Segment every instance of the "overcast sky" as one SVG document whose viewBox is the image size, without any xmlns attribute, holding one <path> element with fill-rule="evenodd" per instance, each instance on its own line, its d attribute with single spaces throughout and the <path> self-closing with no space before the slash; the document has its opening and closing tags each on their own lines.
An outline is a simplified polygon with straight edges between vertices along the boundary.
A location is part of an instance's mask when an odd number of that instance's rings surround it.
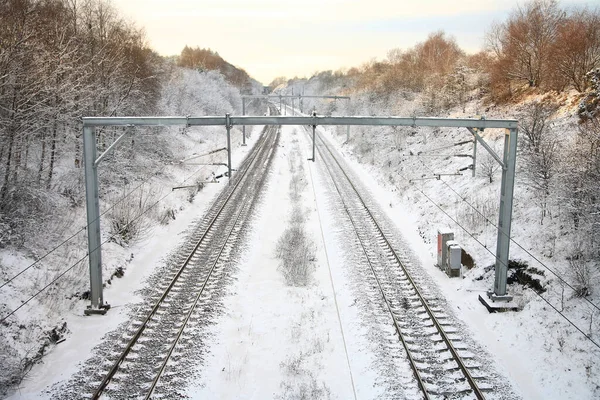
<svg viewBox="0 0 600 400">
<path fill-rule="evenodd" d="M 441 30 L 454 37 L 462 48 L 468 52 L 475 52 L 482 48 L 486 31 L 494 21 L 502 21 L 519 2 L 511 0 L 249 0 L 111 0 L 123 15 L 145 29 L 147 39 L 151 47 L 163 55 L 178 55 L 185 45 L 215 50 L 226 60 L 244 69 L 253 77 L 267 85 L 277 76 L 295 77 L 310 76 L 314 71 L 335 70 L 359 65 L 374 58 L 383 59 L 389 50 L 395 48 L 407 49 L 425 40 L 430 32 Z M 600 7 L 600 0 L 564 0 L 559 3 L 565 7 L 576 4 Z"/>
</svg>

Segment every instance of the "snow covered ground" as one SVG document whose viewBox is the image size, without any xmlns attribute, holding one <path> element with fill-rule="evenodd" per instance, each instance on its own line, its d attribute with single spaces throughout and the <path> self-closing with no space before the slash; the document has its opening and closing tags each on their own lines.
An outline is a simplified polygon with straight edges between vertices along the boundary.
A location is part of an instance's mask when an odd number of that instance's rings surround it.
<svg viewBox="0 0 600 400">
<path fill-rule="evenodd" d="M 420 187 L 439 205 L 443 206 L 453 216 L 458 217 L 462 201 L 445 183 L 436 180 L 410 185 L 406 176 L 394 175 L 394 168 L 385 168 L 389 155 L 379 153 L 375 162 L 363 158 L 359 160 L 345 144 L 345 135 L 336 135 L 329 129 L 330 136 L 349 160 L 364 182 L 398 225 L 406 239 L 412 242 L 413 249 L 421 258 L 422 264 L 436 281 L 457 314 L 467 325 L 476 339 L 493 355 L 498 369 L 508 377 L 517 391 L 526 399 L 592 399 L 600 397 L 600 350 L 550 308 L 530 289 L 524 289 L 518 285 L 510 286 L 509 291 L 524 308 L 516 313 L 489 314 L 478 301 L 478 296 L 491 289 L 493 284 L 493 271 L 487 271 L 481 265 L 493 265 L 493 258 L 423 196 L 414 186 Z M 459 240 L 466 244 L 480 264 L 479 268 L 464 272 L 463 279 L 450 279 L 435 266 L 435 237 L 437 228 L 452 225 Z M 530 251 L 535 240 L 547 240 L 552 230 L 546 232 L 540 227 L 532 208 L 526 208 L 526 201 L 531 195 L 523 185 L 515 194 L 517 205 L 513 222 L 513 236 Z M 443 177 L 455 190 L 472 203 L 477 204 L 477 199 L 491 199 L 493 208 L 497 207 L 497 185 L 487 185 L 484 178 L 470 179 L 463 177 Z M 452 172 L 458 163 L 448 157 L 425 162 L 403 156 L 404 170 L 412 170 L 411 177 L 416 178 L 436 172 Z M 465 135 L 455 129 L 445 129 L 434 135 L 426 130 L 417 133 L 418 149 L 440 147 L 445 144 L 464 140 Z M 576 304 L 566 305 L 564 311 L 574 312 L 575 322 L 589 331 L 597 330 L 595 319 L 590 322 L 584 310 L 591 309 L 583 300 L 571 299 Z M 511 258 L 532 259 L 514 244 L 511 248 Z M 488 232 L 487 247 L 495 248 L 495 230 L 487 226 Z M 492 143 L 503 137 L 492 131 L 486 133 L 486 139 Z M 555 293 L 547 293 L 553 304 L 560 306 L 560 300 Z M 545 258 L 545 262 L 556 268 L 559 261 Z M 488 217 L 495 222 L 498 215 L 493 213 Z M 541 268 L 532 261 L 533 266 Z"/>
<path fill-rule="evenodd" d="M 308 393 L 306 398 L 379 399 L 383 392 L 373 363 L 376 357 L 370 346 L 368 334 L 348 288 L 350 280 L 343 256 L 344 246 L 336 238 L 337 223 L 328 212 L 329 203 L 316 165 L 306 161 L 310 145 L 300 128 L 285 127 L 264 198 L 234 284 L 224 302 L 226 310 L 212 330 L 212 343 L 203 365 L 198 366 L 199 380 L 189 383 L 188 396 L 201 399 L 292 399 Z M 445 221 L 425 221 L 427 210 L 411 191 L 401 192 L 380 169 L 362 164 L 342 145 L 337 142 L 355 172 L 401 231 L 426 272 L 438 285 L 456 314 L 466 323 L 471 334 L 494 358 L 495 368 L 505 376 L 516 392 L 526 399 L 598 399 L 599 353 L 558 318 L 548 318 L 541 302 L 526 301 L 536 296 L 526 291 L 516 293 L 523 297 L 524 310 L 516 313 L 489 314 L 478 301 L 477 297 L 491 287 L 490 274 L 485 275 L 482 268 L 466 272 L 462 279 L 450 279 L 435 267 L 432 231 Z M 78 310 L 65 318 L 71 331 L 66 341 L 57 345 L 29 375 L 20 390 L 9 399 L 48 398 L 51 385 L 69 378 L 106 332 L 123 322 L 127 314 L 127 305 L 136 301 L 136 292 L 155 267 L 177 243 L 188 222 L 204 212 L 219 187 L 215 185 L 207 187 L 173 223 L 155 230 L 151 238 L 134 249 L 135 254 L 123 278 L 115 279 L 104 295 L 113 307 L 105 317 L 82 317 Z M 305 181 L 300 194 L 304 228 L 314 245 L 311 283 L 303 288 L 286 285 L 277 256 L 277 243 L 293 216 L 293 201 L 290 197 L 290 184 L 294 175 Z M 447 193 L 439 190 L 434 199 L 440 202 L 447 201 Z M 321 130 L 335 141 L 339 139 L 328 130 Z M 238 160 L 247 149 L 237 153 Z"/>
<path fill-rule="evenodd" d="M 52 386 L 67 381 L 91 355 L 92 349 L 100 343 L 106 334 L 126 322 L 132 304 L 139 302 L 138 291 L 144 287 L 146 279 L 150 277 L 156 268 L 164 263 L 167 258 L 183 239 L 186 231 L 199 217 L 205 213 L 212 200 L 220 191 L 228 182 L 222 179 L 220 184 L 208 184 L 189 206 L 180 210 L 176 219 L 167 225 L 158 225 L 146 239 L 128 249 L 133 256 L 128 263 L 124 276 L 111 282 L 104 290 L 104 298 L 111 306 L 110 311 L 104 316 L 85 317 L 82 312 L 89 301 L 78 301 L 74 306 L 67 298 L 62 308 L 71 308 L 70 314 L 61 316 L 68 329 L 65 341 L 51 347 L 40 363 L 34 366 L 20 386 L 17 392 L 7 398 L 12 399 L 50 398 L 50 390 Z M 251 130 L 246 147 L 237 147 L 234 151 L 232 159 L 234 166 L 240 163 L 258 138 L 263 127 L 257 126 Z M 44 323 L 46 316 L 41 315 L 28 317 Z M 31 314 L 36 313 L 36 307 L 26 310 Z"/>
<path fill-rule="evenodd" d="M 353 397 L 351 378 L 338 317 L 325 250 L 323 245 L 311 178 L 307 167 L 297 168 L 308 158 L 306 142 L 302 139 L 300 147 L 296 127 L 284 127 L 278 151 L 269 182 L 269 188 L 254 229 L 247 256 L 241 265 L 237 281 L 226 304 L 228 310 L 214 330 L 215 341 L 206 365 L 200 367 L 201 380 L 188 392 L 192 398 L 237 399 L 297 398 L 298 394 L 311 393 L 310 398 L 336 398 L 345 399 Z M 292 287 L 285 284 L 276 250 L 276 245 L 291 216 L 292 210 L 289 192 L 291 176 L 290 165 L 294 165 L 296 174 L 307 183 L 301 196 L 306 228 L 316 247 L 313 281 L 308 287 Z"/>
</svg>

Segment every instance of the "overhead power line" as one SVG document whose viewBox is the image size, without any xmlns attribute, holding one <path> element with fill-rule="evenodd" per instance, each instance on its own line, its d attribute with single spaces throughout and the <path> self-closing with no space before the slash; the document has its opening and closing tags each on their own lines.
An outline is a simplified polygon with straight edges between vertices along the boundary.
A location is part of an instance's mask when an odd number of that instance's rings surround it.
<svg viewBox="0 0 600 400">
<path fill-rule="evenodd" d="M 552 274 L 563 283 L 575 292 L 577 291 L 572 285 L 563 278 L 555 271 L 540 260 L 534 255 L 514 239 L 506 234 L 506 233 L 498 229 L 497 225 L 493 222 L 488 219 L 478 208 L 473 205 L 465 198 L 461 195 L 450 185 L 442 179 L 438 179 L 454 193 L 465 203 L 476 212 L 488 223 L 498 230 L 499 234 L 501 234 L 509 238 L 511 242 L 517 246 Z M 597 310 L 600 311 L 600 307 L 587 298 L 583 297 L 581 298 L 588 303 Z M 426 164 L 422 162 L 423 165 L 431 171 L 431 170 Z"/>
<path fill-rule="evenodd" d="M 63 277 L 70 271 L 89 256 L 89 252 L 88 252 L 68 268 L 60 273 L 58 276 L 25 301 L 20 305 L 5 316 L 0 319 L 0 323 L 2 323 L 38 296 Z M 167 197 L 171 195 L 174 191 L 169 191 L 169 192 L 147 208 L 124 226 L 117 233 L 113 233 L 110 237 L 105 240 L 97 247 L 92 250 L 92 252 L 96 250 L 126 230 L 131 224 L 135 222 Z M 201 171 L 207 167 L 203 166 L 190 175 L 181 182 L 184 183 Z"/>
<path fill-rule="evenodd" d="M 480 245 L 484 248 L 500 262 L 508 268 L 494 253 L 485 246 L 470 232 L 468 230 L 452 217 L 439 205 L 432 199 L 422 190 L 418 187 L 415 186 L 418 191 L 422 194 L 434 205 L 441 211 L 450 219 L 463 230 Z M 565 315 L 554 306 L 545 298 L 541 294 L 534 290 L 534 294 L 535 293 L 564 319 L 587 339 L 592 343 L 600 350 L 600 344 L 595 341 L 580 328 L 575 324 Z M 404 175 L 403 178 L 408 180 Z"/>
</svg>

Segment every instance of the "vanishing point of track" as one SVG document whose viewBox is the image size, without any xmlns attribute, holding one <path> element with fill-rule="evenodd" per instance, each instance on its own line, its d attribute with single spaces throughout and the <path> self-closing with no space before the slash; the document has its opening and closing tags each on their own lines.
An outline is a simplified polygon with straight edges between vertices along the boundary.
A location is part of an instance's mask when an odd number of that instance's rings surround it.
<svg viewBox="0 0 600 400">
<path fill-rule="evenodd" d="M 383 219 L 372 210 L 358 188 L 323 138 L 317 134 L 317 149 L 336 190 L 359 243 L 360 248 L 372 274 L 377 292 L 382 299 L 404 350 L 420 391 L 425 399 L 436 398 L 471 398 L 484 399 L 484 391 L 493 390 L 486 382 L 488 377 L 479 371 L 481 366 L 474 362 L 473 357 L 453 326 L 452 321 L 434 296 L 428 294 L 427 283 L 416 282 L 417 278 L 413 278 L 406 264 L 410 263 L 409 259 L 398 252 L 390 241 L 390 232 L 377 221 Z M 369 287 L 368 282 L 364 282 L 364 287 Z"/>
<path fill-rule="evenodd" d="M 129 334 L 129 339 L 107 372 L 99 371 L 102 375 L 91 399 L 98 399 L 104 392 L 111 398 L 149 398 L 153 396 L 170 396 L 168 382 L 163 385 L 162 393 L 157 393 L 161 380 L 177 352 L 177 348 L 184 340 L 184 333 L 190 322 L 202 318 L 202 311 L 212 309 L 210 291 L 215 289 L 229 262 L 229 255 L 233 250 L 233 243 L 243 229 L 244 223 L 249 217 L 265 180 L 279 137 L 279 127 L 268 126 L 251 153 L 231 180 L 229 185 L 217 198 L 208 214 L 193 233 L 189 244 L 185 245 L 181 260 L 170 279 L 161 284 L 159 294 L 153 298 L 154 304 L 151 309 L 140 314 L 145 316 L 131 325 L 135 331 Z"/>
</svg>

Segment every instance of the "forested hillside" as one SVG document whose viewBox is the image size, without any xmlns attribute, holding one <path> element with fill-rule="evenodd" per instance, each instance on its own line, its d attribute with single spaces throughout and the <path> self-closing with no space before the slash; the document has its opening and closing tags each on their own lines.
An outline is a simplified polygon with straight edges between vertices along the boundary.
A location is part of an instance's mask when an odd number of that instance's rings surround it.
<svg viewBox="0 0 600 400">
<path fill-rule="evenodd" d="M 387 58 L 345 70 L 320 72 L 308 79 L 275 80 L 272 84 L 281 93 L 323 94 L 351 96 L 350 100 L 325 101 L 303 100 L 304 112 L 315 110 L 318 114 L 347 115 L 387 115 L 460 118 L 519 119 L 520 127 L 512 237 L 516 243 L 511 244 L 511 258 L 529 266 L 522 271 L 511 270 L 509 282 L 535 288 L 523 290 L 515 284 L 508 290 L 535 315 L 546 304 L 539 296 L 576 323 L 572 326 L 597 341 L 599 337 L 600 261 L 600 121 L 600 9 L 563 9 L 558 2 L 541 0 L 527 3 L 515 9 L 507 20 L 499 22 L 488 31 L 486 48 L 478 54 L 468 54 L 445 32 L 434 32 L 424 41 L 411 48 L 390 50 Z M 399 127 L 353 127 L 348 131 L 340 127 L 336 131 L 340 145 L 404 200 L 402 205 L 418 218 L 420 233 L 426 243 L 434 243 L 437 227 L 450 226 L 477 266 L 467 276 L 471 279 L 483 279 L 489 289 L 494 255 L 501 169 L 482 147 L 477 148 L 476 176 L 471 178 L 473 138 L 466 130 Z M 502 154 L 505 133 L 487 129 L 482 135 L 497 153 Z M 562 317 L 555 313 L 544 322 L 552 332 L 553 321 Z"/>
<path fill-rule="evenodd" d="M 0 380 L 0 392 L 9 385 L 19 382 L 34 362 L 43 356 L 45 347 L 57 341 L 55 326 L 60 326 L 61 315 L 87 296 L 88 284 L 82 155 L 81 116 L 174 115 L 221 115 L 241 112 L 241 93 L 260 93 L 262 86 L 244 71 L 228 63 L 210 50 L 184 49 L 179 57 L 160 57 L 145 43 L 143 30 L 128 22 L 106 0 L 10 0 L 0 2 L 0 314 L 2 329 L 0 333 L 0 361 L 4 370 Z M 103 152 L 121 133 L 130 132 L 130 137 L 99 167 L 101 199 L 103 239 L 108 242 L 104 266 L 107 280 L 122 273 L 130 253 L 128 247 L 158 224 L 172 220 L 187 201 L 191 201 L 216 168 L 192 168 L 176 162 L 193 153 L 223 147 L 224 133 L 214 129 L 121 128 L 98 130 L 98 149 Z M 194 187 L 170 194 L 170 188 L 185 179 Z M 222 162 L 222 155 L 214 154 L 209 160 Z M 237 128 L 234 132 L 234 144 L 241 140 Z M 199 61 L 195 58 L 199 53 L 205 58 Z"/>
</svg>

